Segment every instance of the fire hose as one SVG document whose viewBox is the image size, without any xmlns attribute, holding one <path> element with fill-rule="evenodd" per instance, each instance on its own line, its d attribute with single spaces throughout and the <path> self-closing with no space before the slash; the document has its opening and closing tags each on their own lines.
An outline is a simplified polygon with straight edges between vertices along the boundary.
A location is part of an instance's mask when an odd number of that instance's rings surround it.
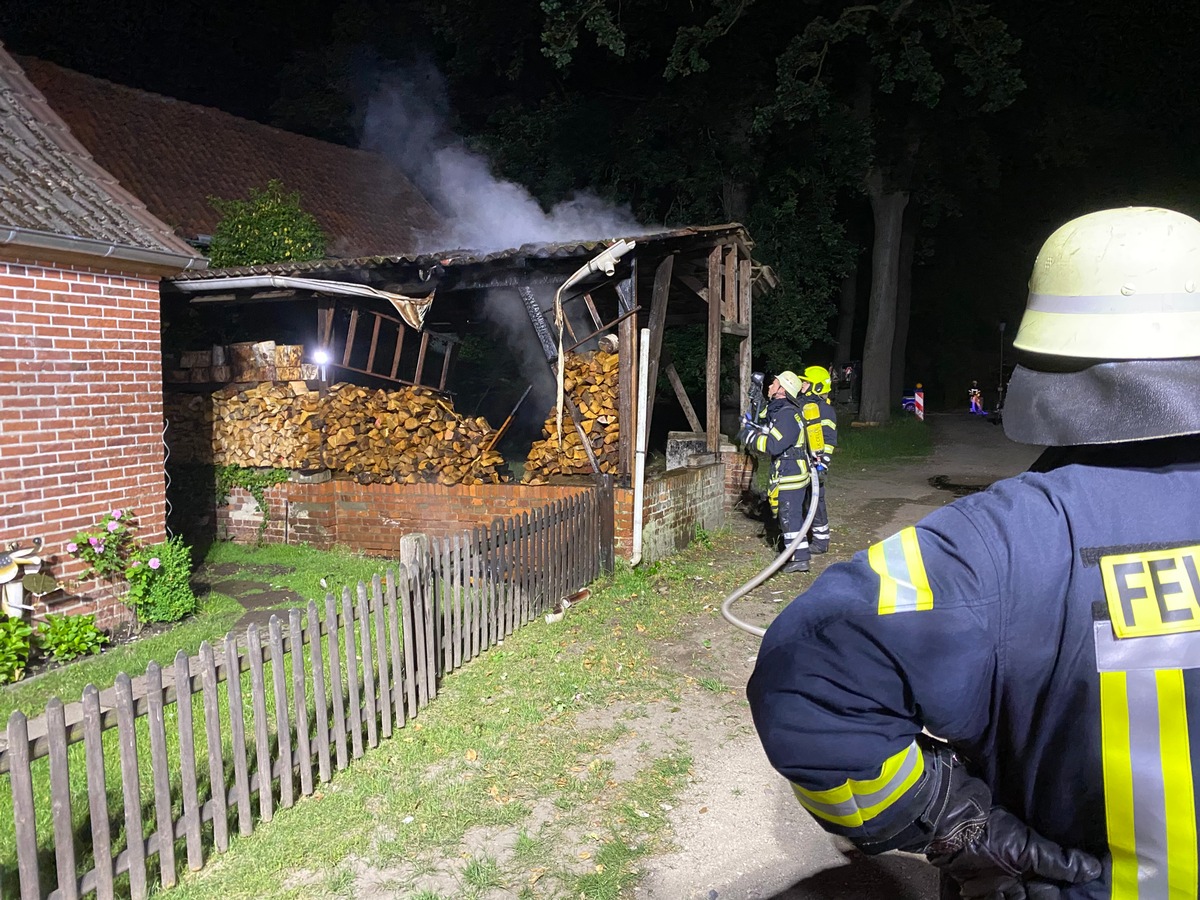
<svg viewBox="0 0 1200 900">
<path fill-rule="evenodd" d="M 736 617 L 732 612 L 732 605 L 769 579 L 791 557 L 802 542 L 806 540 L 808 531 L 816 515 L 820 489 L 818 474 L 814 469 L 811 473 L 811 498 L 807 514 L 796 536 L 781 552 L 775 559 L 748 581 L 724 599 L 721 606 L 721 615 L 732 625 L 750 634 L 761 637 L 765 634 L 765 629 L 746 622 Z"/>
</svg>

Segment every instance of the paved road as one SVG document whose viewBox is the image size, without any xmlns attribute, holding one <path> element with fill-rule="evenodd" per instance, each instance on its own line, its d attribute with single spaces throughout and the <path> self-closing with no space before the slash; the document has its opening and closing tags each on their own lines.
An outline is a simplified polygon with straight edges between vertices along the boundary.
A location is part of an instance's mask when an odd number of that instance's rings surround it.
<svg viewBox="0 0 1200 900">
<path fill-rule="evenodd" d="M 770 769 L 752 728 L 741 690 L 715 701 L 701 694 L 691 698 L 699 708 L 692 745 L 695 782 L 671 813 L 678 852 L 650 861 L 637 897 L 649 900 L 936 900 L 936 872 L 920 857 L 895 853 L 869 859 L 828 836 L 800 809 L 785 782 Z M 852 533 L 861 546 L 889 535 L 959 496 L 1026 469 L 1040 451 L 1007 441 L 1001 427 L 964 413 L 928 417 L 935 434 L 935 452 L 926 461 L 893 465 L 868 473 L 840 472 L 832 484 L 832 518 L 857 523 Z M 758 641 L 748 635 L 730 629 L 709 636 L 725 659 L 724 681 L 729 684 L 743 686 L 752 667 Z M 703 709 L 705 702 L 718 704 L 716 709 Z"/>
</svg>

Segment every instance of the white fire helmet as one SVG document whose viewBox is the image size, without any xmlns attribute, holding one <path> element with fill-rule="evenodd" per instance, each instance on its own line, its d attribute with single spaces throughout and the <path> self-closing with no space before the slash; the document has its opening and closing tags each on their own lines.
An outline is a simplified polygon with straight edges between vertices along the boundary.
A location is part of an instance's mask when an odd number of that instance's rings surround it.
<svg viewBox="0 0 1200 900">
<path fill-rule="evenodd" d="M 1016 441 L 1052 446 L 1124 442 L 1200 432 L 1200 293 L 1200 222 L 1184 214 L 1161 208 L 1134 207 L 1096 212 L 1072 220 L 1055 231 L 1044 244 L 1033 267 L 1026 309 L 1013 345 L 1028 354 L 1028 364 L 1016 367 L 1003 408 L 1006 434 Z"/>
</svg>

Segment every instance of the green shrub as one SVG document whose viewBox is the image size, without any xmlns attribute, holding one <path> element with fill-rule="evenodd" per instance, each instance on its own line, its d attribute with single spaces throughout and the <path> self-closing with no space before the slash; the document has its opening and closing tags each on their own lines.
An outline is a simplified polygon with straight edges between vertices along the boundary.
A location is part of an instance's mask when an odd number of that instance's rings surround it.
<svg viewBox="0 0 1200 900">
<path fill-rule="evenodd" d="M 22 677 L 28 660 L 32 642 L 33 628 L 20 619 L 7 617 L 0 613 L 0 685 L 17 681 Z"/>
<path fill-rule="evenodd" d="M 195 612 L 198 602 L 190 584 L 192 568 L 190 550 L 177 535 L 162 543 L 138 548 L 132 556 L 126 575 L 129 585 L 128 602 L 140 622 L 175 622 Z"/>
<path fill-rule="evenodd" d="M 209 198 L 209 202 L 222 216 L 214 230 L 209 250 L 211 264 L 215 267 L 248 266 L 274 262 L 319 259 L 324 255 L 326 238 L 316 219 L 300 206 L 299 192 L 288 193 L 280 181 L 271 180 L 264 190 L 250 189 L 248 200 Z"/>
<path fill-rule="evenodd" d="M 48 614 L 43 622 L 38 628 L 38 642 L 44 652 L 57 661 L 68 661 L 81 657 L 99 653 L 109 638 L 95 626 L 95 615 L 60 615 Z"/>
</svg>

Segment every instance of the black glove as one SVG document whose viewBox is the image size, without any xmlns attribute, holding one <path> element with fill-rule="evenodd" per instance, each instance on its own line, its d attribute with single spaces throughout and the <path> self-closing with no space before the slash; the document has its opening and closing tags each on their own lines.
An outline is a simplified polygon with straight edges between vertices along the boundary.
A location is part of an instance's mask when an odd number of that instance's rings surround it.
<svg viewBox="0 0 1200 900">
<path fill-rule="evenodd" d="M 924 849 L 928 859 L 957 885 L 957 891 L 943 887 L 942 898 L 962 898 L 966 900 L 1056 900 L 1062 895 L 1058 885 L 1083 883 L 1101 877 L 1101 863 L 1094 857 L 1080 850 L 1066 850 L 1040 835 L 1002 807 L 992 805 L 990 790 L 983 782 L 969 775 L 960 761 L 948 750 L 938 750 L 938 767 L 950 764 L 948 788 L 940 814 L 935 814 L 933 838 Z"/>
</svg>

